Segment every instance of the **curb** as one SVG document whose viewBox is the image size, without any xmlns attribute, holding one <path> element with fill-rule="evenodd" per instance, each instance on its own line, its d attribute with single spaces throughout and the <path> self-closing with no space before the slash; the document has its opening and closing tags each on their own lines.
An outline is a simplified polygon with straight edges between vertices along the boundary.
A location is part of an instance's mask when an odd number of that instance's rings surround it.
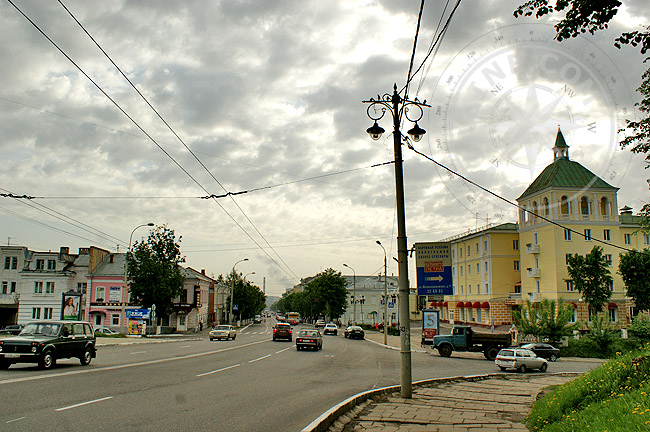
<svg viewBox="0 0 650 432">
<path fill-rule="evenodd" d="M 343 414 L 358 405 L 375 396 L 383 395 L 393 393 L 399 391 L 402 386 L 396 385 L 367 391 L 356 394 L 336 405 L 325 412 L 300 431 L 303 432 L 321 432 L 325 431 Z M 422 380 L 411 383 L 413 387 L 417 386 L 424 387 L 434 384 L 438 384 L 451 382 L 472 381 L 479 381 L 492 378 L 513 379 L 527 379 L 529 376 L 520 375 L 513 375 L 506 373 L 494 373 L 490 374 L 447 377 Z M 584 374 L 581 372 L 561 372 L 557 373 L 544 374 L 544 376 L 578 376 Z"/>
<path fill-rule="evenodd" d="M 123 342 L 106 343 L 96 344 L 96 348 L 112 346 L 135 345 L 145 344 L 166 343 L 176 342 L 193 341 L 199 341 L 204 339 L 202 338 L 194 338 L 164 339 L 147 340 L 147 337 L 137 341 Z"/>
</svg>

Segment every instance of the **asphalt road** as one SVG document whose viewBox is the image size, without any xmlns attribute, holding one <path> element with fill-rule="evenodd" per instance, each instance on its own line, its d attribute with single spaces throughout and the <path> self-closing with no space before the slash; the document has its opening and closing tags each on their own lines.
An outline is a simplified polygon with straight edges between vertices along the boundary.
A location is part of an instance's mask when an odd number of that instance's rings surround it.
<svg viewBox="0 0 650 432">
<path fill-rule="evenodd" d="M 325 337 L 322 351 L 297 351 L 293 343 L 272 341 L 271 321 L 244 328 L 233 341 L 185 340 L 161 344 L 144 344 L 101 347 L 91 366 L 81 367 L 78 360 L 61 360 L 53 370 L 41 371 L 34 365 L 15 365 L 0 374 L 0 392 L 2 399 L 0 430 L 19 431 L 155 431 L 197 430 L 206 431 L 298 431 L 332 406 L 354 394 L 374 388 L 400 384 L 400 353 L 370 341 L 348 340 L 341 335 Z M 494 363 L 477 356 L 443 358 L 429 352 L 412 352 L 413 380 L 430 378 L 496 372 Z M 564 372 L 587 371 L 598 363 L 562 359 L 549 367 L 549 371 Z"/>
</svg>

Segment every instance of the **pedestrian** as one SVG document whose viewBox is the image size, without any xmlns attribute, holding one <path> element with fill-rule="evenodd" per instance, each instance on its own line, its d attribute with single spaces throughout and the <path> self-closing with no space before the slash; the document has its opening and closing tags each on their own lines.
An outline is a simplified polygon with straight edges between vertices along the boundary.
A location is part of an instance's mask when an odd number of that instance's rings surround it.
<svg viewBox="0 0 650 432">
<path fill-rule="evenodd" d="M 201 319 L 199 322 L 199 330 L 202 331 L 203 327 L 203 323 Z"/>
</svg>

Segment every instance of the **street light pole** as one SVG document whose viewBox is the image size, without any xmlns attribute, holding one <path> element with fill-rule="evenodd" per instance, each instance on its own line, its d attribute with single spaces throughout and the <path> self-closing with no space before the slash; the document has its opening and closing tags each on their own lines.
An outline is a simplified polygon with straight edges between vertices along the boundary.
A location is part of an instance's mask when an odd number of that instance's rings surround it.
<svg viewBox="0 0 650 432">
<path fill-rule="evenodd" d="M 391 113 L 393 122 L 393 135 L 396 193 L 396 204 L 398 231 L 397 241 L 399 284 L 399 316 L 398 323 L 400 331 L 401 373 L 401 398 L 412 398 L 412 380 L 410 338 L 409 293 L 407 243 L 405 217 L 403 163 L 401 147 L 402 139 L 407 140 L 400 131 L 400 125 L 403 114 L 406 119 L 415 123 L 414 127 L 407 132 L 413 141 L 418 142 L 426 132 L 416 124 L 423 116 L 423 107 L 431 107 L 425 102 L 420 102 L 417 98 L 411 102 L 406 95 L 402 100 L 395 83 L 392 95 L 387 93 L 363 102 L 368 104 L 367 115 L 375 124 L 366 130 L 373 140 L 378 140 L 384 131 L 376 122 L 384 116 L 387 110 Z M 417 115 L 409 117 L 409 112 L 412 107 Z"/>
<path fill-rule="evenodd" d="M 353 272 L 353 297 L 352 295 L 353 301 L 353 324 L 356 325 L 356 273 L 354 269 L 348 265 L 344 263 L 343 266 L 350 268 Z"/>
<path fill-rule="evenodd" d="M 386 251 L 384 247 L 378 239 L 376 242 L 383 249 L 384 253 L 384 277 L 385 275 L 384 282 L 384 321 L 383 325 L 384 339 L 384 345 L 387 345 L 387 316 L 388 318 L 387 311 L 387 305 L 388 301 L 387 290 L 387 258 Z"/>
<path fill-rule="evenodd" d="M 235 282 L 236 271 L 235 268 L 237 264 L 241 262 L 248 261 L 248 257 L 238 261 L 233 265 L 232 276 L 231 292 L 230 307 L 229 320 L 229 324 L 232 325 L 233 307 L 234 296 Z"/>
<path fill-rule="evenodd" d="M 127 257 L 131 247 L 132 239 L 134 232 L 139 228 L 146 226 L 154 226 L 154 223 L 150 222 L 150 223 L 140 225 L 134 228 L 130 235 L 128 247 L 124 259 L 124 272 L 123 291 L 121 297 L 122 302 L 121 311 L 121 331 L 123 334 L 127 334 L 126 327 L 126 303 L 128 300 L 127 283 L 127 276 L 128 262 Z M 126 301 L 125 299 L 124 294 L 127 293 Z"/>
</svg>

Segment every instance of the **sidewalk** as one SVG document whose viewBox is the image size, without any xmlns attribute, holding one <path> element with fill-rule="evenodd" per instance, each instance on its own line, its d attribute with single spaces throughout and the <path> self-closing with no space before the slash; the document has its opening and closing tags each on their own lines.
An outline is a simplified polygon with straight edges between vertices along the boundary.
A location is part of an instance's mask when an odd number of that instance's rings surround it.
<svg viewBox="0 0 650 432">
<path fill-rule="evenodd" d="M 203 332 L 196 332 L 198 333 L 186 334 L 176 334 L 158 335 L 145 337 L 139 336 L 115 337 L 96 337 L 96 346 L 101 347 L 123 345 L 129 345 L 173 342 L 182 341 L 194 341 L 201 340 L 204 338 Z"/>
</svg>

